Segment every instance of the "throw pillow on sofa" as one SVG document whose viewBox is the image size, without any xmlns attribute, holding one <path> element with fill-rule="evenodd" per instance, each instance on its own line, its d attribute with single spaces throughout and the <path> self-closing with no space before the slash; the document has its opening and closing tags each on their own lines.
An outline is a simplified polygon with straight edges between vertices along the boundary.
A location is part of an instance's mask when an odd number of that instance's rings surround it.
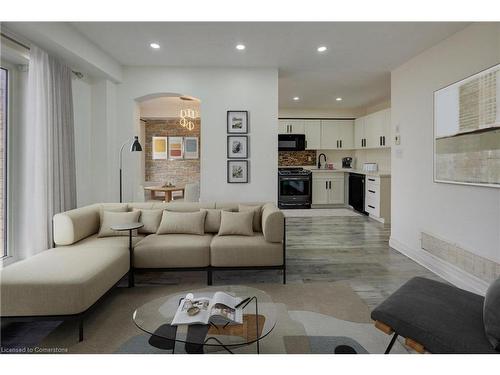
<svg viewBox="0 0 500 375">
<path fill-rule="evenodd" d="M 134 223 L 139 221 L 140 212 L 137 211 L 133 212 L 121 212 L 103 211 L 103 217 L 99 231 L 97 237 L 129 236 L 129 231 L 115 231 L 111 229 L 111 226 L 116 225 L 125 224 L 129 224 Z"/>
<path fill-rule="evenodd" d="M 500 278 L 499 278 L 491 284 L 488 289 L 485 296 L 483 308 L 483 319 L 486 336 L 495 350 L 500 351 Z"/>
<path fill-rule="evenodd" d="M 163 212 L 161 222 L 157 232 L 158 235 L 165 234 L 189 234 L 204 235 L 205 219 L 207 213 L 205 211 L 191 212 L 177 212 L 164 210 Z"/>
<path fill-rule="evenodd" d="M 251 211 L 254 213 L 253 222 L 253 231 L 258 232 L 262 232 L 262 223 L 261 225 L 262 217 L 262 206 L 260 205 L 254 206 L 256 205 L 249 205 L 239 204 L 238 207 L 238 211 L 241 212 L 246 212 Z"/>
<path fill-rule="evenodd" d="M 112 212 L 128 212 L 128 205 L 126 204 L 101 204 L 99 210 L 99 214 L 100 222 L 102 225 L 103 219 L 103 214 L 105 211 Z"/>
<path fill-rule="evenodd" d="M 205 224 L 204 231 L 210 233 L 215 233 L 219 232 L 221 220 L 221 209 L 203 209 L 203 208 L 199 210 L 201 211 L 205 211 L 206 213 Z"/>
<path fill-rule="evenodd" d="M 242 212 L 231 212 L 221 211 L 221 221 L 220 228 L 218 234 L 220 236 L 230 235 L 234 235 L 253 236 L 253 227 L 254 211 Z"/>
<path fill-rule="evenodd" d="M 140 212 L 140 217 L 139 221 L 145 225 L 137 231 L 140 233 L 143 234 L 151 234 L 156 233 L 159 227 L 162 217 L 163 211 L 165 210 L 159 209 L 136 209 L 132 210 Z"/>
</svg>

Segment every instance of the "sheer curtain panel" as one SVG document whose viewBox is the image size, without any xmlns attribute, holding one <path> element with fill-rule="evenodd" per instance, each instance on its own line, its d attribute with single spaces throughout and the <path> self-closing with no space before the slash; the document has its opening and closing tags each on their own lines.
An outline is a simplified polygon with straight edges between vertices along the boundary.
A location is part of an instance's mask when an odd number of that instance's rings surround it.
<svg viewBox="0 0 500 375">
<path fill-rule="evenodd" d="M 17 252 L 19 258 L 25 258 L 52 246 L 52 216 L 57 213 L 76 207 L 76 184 L 72 92 L 71 69 L 50 56 L 44 51 L 34 45 L 30 51 L 30 58 L 28 75 L 26 117 L 21 134 L 21 143 L 24 156 L 22 162 L 22 183 L 19 190 L 19 207 L 22 224 L 18 230 L 19 239 Z"/>
</svg>

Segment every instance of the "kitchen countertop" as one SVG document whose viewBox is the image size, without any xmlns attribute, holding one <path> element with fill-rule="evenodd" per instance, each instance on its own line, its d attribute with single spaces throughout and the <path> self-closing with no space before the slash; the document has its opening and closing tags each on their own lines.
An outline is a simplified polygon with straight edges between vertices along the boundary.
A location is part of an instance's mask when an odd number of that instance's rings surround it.
<svg viewBox="0 0 500 375">
<path fill-rule="evenodd" d="M 310 170 L 314 173 L 356 173 L 363 174 L 367 176 L 378 177 L 391 177 L 390 171 L 385 171 L 367 172 L 357 169 L 322 169 L 324 168 L 319 169 L 315 166 L 278 166 L 281 168 L 299 168 L 299 167 Z"/>
</svg>

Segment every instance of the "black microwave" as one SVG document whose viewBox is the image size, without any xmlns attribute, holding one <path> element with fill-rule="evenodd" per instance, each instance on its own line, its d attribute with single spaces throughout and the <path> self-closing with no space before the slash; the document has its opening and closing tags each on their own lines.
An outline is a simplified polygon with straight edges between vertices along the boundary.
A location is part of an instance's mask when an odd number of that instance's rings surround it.
<svg viewBox="0 0 500 375">
<path fill-rule="evenodd" d="M 305 134 L 279 134 L 278 143 L 278 151 L 301 151 L 305 150 L 306 146 Z"/>
</svg>

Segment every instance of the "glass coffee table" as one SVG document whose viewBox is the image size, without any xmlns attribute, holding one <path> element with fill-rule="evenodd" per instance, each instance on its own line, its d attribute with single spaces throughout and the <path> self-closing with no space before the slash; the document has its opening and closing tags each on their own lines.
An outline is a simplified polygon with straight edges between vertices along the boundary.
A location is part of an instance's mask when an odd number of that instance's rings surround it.
<svg viewBox="0 0 500 375">
<path fill-rule="evenodd" d="M 277 317 L 276 306 L 270 297 L 263 291 L 245 286 L 216 286 L 193 290 L 187 290 L 155 299 L 139 307 L 133 314 L 133 321 L 139 329 L 151 335 L 149 343 L 158 348 L 175 351 L 176 343 L 184 344 L 187 353 L 203 353 L 207 350 L 211 351 L 219 349 L 224 349 L 230 353 L 234 349 L 255 344 L 257 353 L 260 354 L 260 341 L 272 332 L 276 324 Z M 171 324 L 180 302 L 188 293 L 192 293 L 195 298 L 202 297 L 212 297 L 216 291 L 222 291 L 242 299 L 251 298 L 243 309 L 243 324 L 219 326 L 211 324 L 207 325 L 201 324 L 172 326 Z"/>
</svg>

